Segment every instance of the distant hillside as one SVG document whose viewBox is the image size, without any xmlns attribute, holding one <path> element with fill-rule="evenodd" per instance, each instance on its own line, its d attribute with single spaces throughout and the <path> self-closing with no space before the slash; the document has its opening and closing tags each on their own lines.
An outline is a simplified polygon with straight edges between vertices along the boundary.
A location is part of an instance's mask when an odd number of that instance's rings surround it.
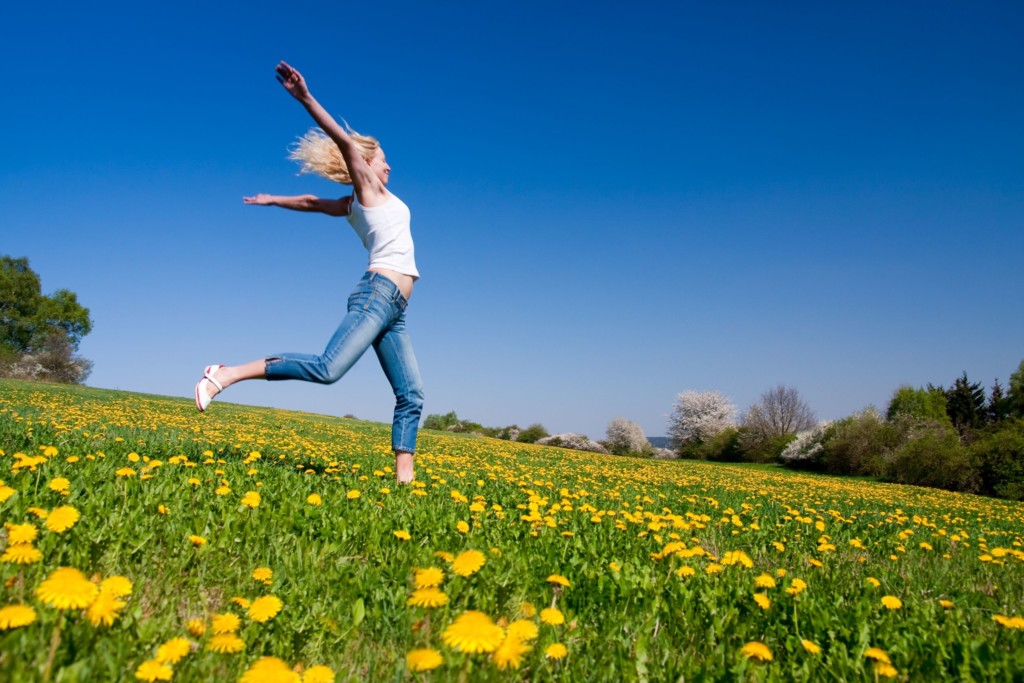
<svg viewBox="0 0 1024 683">
<path fill-rule="evenodd" d="M 670 437 L 646 437 L 651 444 L 651 445 L 657 448 L 670 448 Z"/>
</svg>

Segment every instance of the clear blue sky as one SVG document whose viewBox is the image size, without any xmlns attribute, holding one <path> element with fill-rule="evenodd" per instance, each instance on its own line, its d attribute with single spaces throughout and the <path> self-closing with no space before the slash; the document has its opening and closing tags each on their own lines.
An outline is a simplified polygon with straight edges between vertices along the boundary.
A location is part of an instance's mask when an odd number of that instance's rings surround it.
<svg viewBox="0 0 1024 683">
<path fill-rule="evenodd" d="M 600 438 L 612 417 L 625 416 L 659 436 L 678 391 L 721 390 L 743 409 L 779 382 L 795 386 L 821 419 L 842 417 L 871 403 L 883 407 L 898 385 L 949 384 L 963 371 L 986 386 L 1005 381 L 1024 356 L 1024 4 L 1017 2 L 696 3 L 529 2 L 249 3 L 18 3 L 4 10 L 0 46 L 6 73 L 0 119 L 0 253 L 29 257 L 47 292 L 69 287 L 91 311 L 95 325 L 80 351 L 96 363 L 89 385 L 187 397 L 206 363 L 237 363 L 284 351 L 319 352 L 341 317 L 348 293 L 366 265 L 366 253 L 345 220 L 242 205 L 241 196 L 260 192 L 343 196 L 348 188 L 297 173 L 285 149 L 311 122 L 274 79 L 273 65 L 284 58 L 303 72 L 321 103 L 357 129 L 380 137 L 393 168 L 390 189 L 410 205 L 421 277 L 410 305 L 409 323 L 427 388 L 427 414 L 451 411 L 488 425 L 542 423 L 553 432 L 576 431 Z M 224 400 L 389 421 L 394 399 L 372 353 L 337 385 L 253 382 L 231 388 Z"/>
</svg>

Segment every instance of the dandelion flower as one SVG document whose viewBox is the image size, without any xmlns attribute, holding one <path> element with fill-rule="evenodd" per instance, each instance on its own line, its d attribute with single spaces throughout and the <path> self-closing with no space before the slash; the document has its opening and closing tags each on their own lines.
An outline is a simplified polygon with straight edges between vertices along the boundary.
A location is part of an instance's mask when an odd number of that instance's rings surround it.
<svg viewBox="0 0 1024 683">
<path fill-rule="evenodd" d="M 1004 615 L 999 614 L 992 616 L 992 619 L 1004 627 L 1020 630 L 1024 630 L 1024 617 L 1016 616 L 1012 617 L 1008 617 Z"/>
<path fill-rule="evenodd" d="M 4 563 L 23 564 L 33 564 L 42 560 L 42 553 L 32 543 L 16 543 L 7 547 L 0 558 L 0 562 Z"/>
<path fill-rule="evenodd" d="M 812 654 L 816 654 L 820 653 L 821 649 L 817 644 L 809 640 L 803 639 L 802 638 L 801 643 L 803 647 L 808 653 Z"/>
<path fill-rule="evenodd" d="M 204 537 L 196 535 L 190 535 L 189 538 L 190 543 L 195 546 L 198 547 L 205 545 L 207 541 Z"/>
<path fill-rule="evenodd" d="M 764 610 L 770 609 L 771 602 L 767 595 L 763 593 L 755 593 L 753 597 L 757 605 Z"/>
<path fill-rule="evenodd" d="M 878 587 L 882 584 L 879 580 L 874 577 L 867 577 L 866 580 L 869 583 L 874 587 Z"/>
<path fill-rule="evenodd" d="M 545 657 L 556 660 L 561 660 L 567 656 L 567 649 L 565 645 L 561 643 L 554 643 L 546 648 L 545 653 Z"/>
<path fill-rule="evenodd" d="M 547 579 L 548 582 L 566 587 L 570 587 L 571 585 L 569 580 L 564 576 L 557 574 L 551 574 Z"/>
<path fill-rule="evenodd" d="M 477 550 L 467 550 L 455 557 L 452 563 L 452 571 L 459 576 L 468 577 L 479 571 L 486 561 L 485 555 L 481 552 Z"/>
<path fill-rule="evenodd" d="M 901 608 L 903 604 L 896 596 L 886 595 L 881 599 L 882 605 L 891 610 L 897 610 Z"/>
<path fill-rule="evenodd" d="M 443 660 L 441 655 L 437 650 L 430 648 L 412 650 L 406 654 L 406 664 L 408 669 L 413 672 L 420 672 L 433 670 L 443 664 Z"/>
<path fill-rule="evenodd" d="M 539 634 L 539 630 L 536 624 L 532 621 L 524 619 L 520 619 L 514 621 L 509 624 L 506 630 L 507 635 L 513 635 L 522 641 L 527 642 L 538 639 Z"/>
<path fill-rule="evenodd" d="M 563 613 L 558 608 L 546 608 L 541 610 L 540 615 L 540 619 L 542 623 L 555 626 L 564 624 L 565 620 Z"/>
<path fill-rule="evenodd" d="M 259 567 L 252 572 L 251 577 L 254 580 L 268 585 L 272 582 L 273 572 L 270 568 L 264 567 Z"/>
<path fill-rule="evenodd" d="M 240 652 L 244 650 L 245 644 L 235 633 L 222 633 L 213 636 L 208 643 L 206 649 L 215 652 L 225 654 L 232 654 Z"/>
<path fill-rule="evenodd" d="M 48 483 L 48 488 L 53 491 L 67 495 L 70 489 L 70 482 L 67 478 L 61 477 L 56 477 Z"/>
<path fill-rule="evenodd" d="M 276 657 L 264 656 L 252 664 L 241 676 L 238 683 L 301 683 L 301 676 L 290 669 L 286 662 Z"/>
<path fill-rule="evenodd" d="M 176 637 L 160 645 L 157 651 L 156 660 L 162 663 L 171 664 L 175 664 L 191 652 L 191 643 L 185 637 Z"/>
<path fill-rule="evenodd" d="M 454 555 L 446 551 L 436 551 L 435 556 L 445 561 L 445 562 L 452 563 L 454 560 Z"/>
<path fill-rule="evenodd" d="M 87 579 L 78 569 L 63 567 L 55 570 L 47 577 L 35 591 L 38 598 L 48 605 L 60 609 L 82 609 L 88 607 L 96 598 L 99 592 L 98 587 Z"/>
<path fill-rule="evenodd" d="M 248 491 L 241 500 L 241 505 L 249 509 L 253 509 L 259 506 L 261 502 L 261 497 L 259 493 L 255 491 Z"/>
<path fill-rule="evenodd" d="M 62 533 L 72 528 L 82 516 L 77 509 L 72 506 L 61 506 L 51 511 L 47 516 L 45 522 L 47 529 L 56 533 Z"/>
<path fill-rule="evenodd" d="M 445 644 L 461 652 L 470 653 L 487 653 L 492 652 L 498 648 L 504 639 L 504 630 L 493 622 L 489 616 L 481 612 L 471 610 L 463 613 L 450 625 L 442 632 L 442 639 Z"/>
<path fill-rule="evenodd" d="M 460 533 L 465 534 L 469 531 L 470 528 L 468 523 L 462 520 L 457 522 L 456 528 Z"/>
<path fill-rule="evenodd" d="M 940 606 L 946 609 L 951 609 L 954 607 L 954 603 L 949 600 L 943 599 L 939 601 Z"/>
<path fill-rule="evenodd" d="M 186 628 L 190 634 L 197 638 L 202 637 L 206 631 L 206 624 L 204 620 L 196 618 L 188 620 Z"/>
<path fill-rule="evenodd" d="M 213 633 L 218 635 L 237 632 L 241 625 L 241 620 L 237 615 L 230 613 L 224 613 L 222 614 L 216 614 L 212 617 L 211 626 Z"/>
<path fill-rule="evenodd" d="M 439 586 L 443 581 L 444 575 L 441 569 L 434 567 L 430 567 L 422 569 L 417 569 L 414 574 L 413 582 L 417 589 Z"/>
<path fill-rule="evenodd" d="M 746 643 L 741 649 L 740 653 L 748 658 L 754 658 L 763 661 L 773 661 L 773 656 L 771 651 L 763 642 L 754 641 Z"/>
<path fill-rule="evenodd" d="M 154 659 L 143 662 L 135 671 L 135 678 L 148 683 L 152 683 L 158 681 L 168 681 L 172 680 L 173 672 L 172 668 L 168 665 Z"/>
<path fill-rule="evenodd" d="M 231 602 L 236 605 L 242 609 L 248 609 L 251 605 L 251 601 L 243 597 L 237 596 L 231 598 Z"/>
<path fill-rule="evenodd" d="M 36 526 L 30 523 L 18 524 L 11 524 L 9 523 L 5 525 L 8 535 L 8 542 L 12 544 L 24 544 L 33 542 L 38 535 L 38 530 Z"/>
<path fill-rule="evenodd" d="M 35 622 L 37 616 L 35 610 L 30 606 L 18 604 L 3 606 L 0 610 L 0 631 L 21 627 Z"/>
<path fill-rule="evenodd" d="M 86 616 L 92 625 L 96 627 L 103 626 L 111 626 L 116 619 L 120 616 L 120 611 L 125 607 L 125 603 L 117 599 L 117 596 L 107 591 L 100 590 L 94 601 L 88 607 L 85 612 Z"/>
<path fill-rule="evenodd" d="M 876 647 L 869 647 L 864 654 L 865 658 L 871 659 L 875 661 L 890 664 L 892 662 L 886 652 Z"/>
<path fill-rule="evenodd" d="M 705 567 L 705 572 L 710 575 L 720 572 L 724 569 L 723 565 L 716 563 L 711 563 Z"/>
<path fill-rule="evenodd" d="M 283 604 L 280 599 L 272 595 L 267 595 L 254 600 L 248 611 L 249 616 L 256 622 L 263 623 L 275 617 L 281 611 Z"/>
<path fill-rule="evenodd" d="M 879 676 L 887 678 L 895 678 L 898 674 L 898 670 L 890 664 L 878 662 L 874 666 L 874 670 Z"/>
<path fill-rule="evenodd" d="M 360 498 L 361 494 L 359 490 L 354 489 L 347 492 L 346 498 L 350 500 L 354 500 Z"/>
<path fill-rule="evenodd" d="M 393 532 L 394 536 L 400 540 L 407 541 L 411 539 L 411 535 L 405 530 L 398 530 Z"/>
<path fill-rule="evenodd" d="M 114 474 L 119 477 L 128 478 L 135 476 L 137 473 L 133 468 L 129 467 L 125 467 L 118 469 Z"/>
<path fill-rule="evenodd" d="M 760 576 L 756 577 L 754 582 L 756 588 L 775 588 L 777 584 L 774 578 L 768 574 L 761 574 Z"/>
<path fill-rule="evenodd" d="M 526 618 L 532 618 L 537 615 L 536 608 L 532 603 L 528 602 L 523 602 L 519 609 L 520 615 Z"/>
<path fill-rule="evenodd" d="M 219 496 L 223 496 L 227 495 L 231 493 L 231 488 L 226 485 L 222 485 L 215 489 L 215 494 Z"/>
<path fill-rule="evenodd" d="M 6 485 L 0 485 L 0 503 L 4 502 L 16 493 L 16 490 Z"/>
<path fill-rule="evenodd" d="M 433 587 L 429 587 L 415 590 L 408 599 L 407 604 L 411 606 L 430 608 L 434 608 L 448 604 L 448 596 L 443 592 Z"/>
<path fill-rule="evenodd" d="M 696 570 L 692 566 L 688 565 L 683 565 L 675 572 L 677 576 L 684 577 L 694 576 L 696 574 Z"/>
<path fill-rule="evenodd" d="M 100 585 L 100 590 L 108 592 L 116 597 L 124 597 L 130 595 L 133 591 L 133 586 L 131 581 L 125 577 L 120 575 L 114 575 L 103 580 Z"/>
<path fill-rule="evenodd" d="M 514 635 L 507 635 L 501 644 L 492 655 L 492 659 L 499 670 L 504 670 L 509 668 L 518 670 L 522 663 L 523 656 L 531 650 L 531 646 L 524 643 Z"/>
<path fill-rule="evenodd" d="M 335 679 L 335 672 L 330 668 L 323 665 L 316 665 L 307 669 L 302 676 L 302 683 L 334 683 Z"/>
</svg>

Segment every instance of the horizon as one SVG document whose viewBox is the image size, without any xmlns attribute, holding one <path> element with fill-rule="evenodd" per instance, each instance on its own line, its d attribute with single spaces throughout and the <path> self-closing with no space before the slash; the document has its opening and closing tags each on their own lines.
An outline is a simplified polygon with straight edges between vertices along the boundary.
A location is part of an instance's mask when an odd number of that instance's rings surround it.
<svg viewBox="0 0 1024 683">
<path fill-rule="evenodd" d="M 426 385 L 425 415 L 449 413 L 489 426 L 542 424 L 551 434 L 575 432 L 600 440 L 612 418 L 633 419 L 650 437 L 663 435 L 678 392 L 720 390 L 743 411 L 778 384 L 795 387 L 820 420 L 841 418 L 872 404 L 882 410 L 898 386 L 951 385 L 963 372 L 990 391 L 995 379 L 1004 386 L 1024 356 L 1024 273 L 1018 264 L 1024 245 L 1024 102 L 1017 66 L 1024 62 L 1024 6 L 1012 3 L 822 6 L 804 2 L 768 7 L 651 3 L 623 10 L 612 3 L 521 4 L 514 7 L 428 7 L 402 1 L 380 8 L 315 4 L 294 15 L 260 2 L 237 6 L 21 5 L 8 10 L 1 50 L 16 77 L 11 105 L 1 110 L 0 253 L 29 259 L 46 293 L 69 288 L 90 311 L 95 325 L 79 352 L 96 364 L 88 386 L 187 398 L 207 363 L 237 364 L 279 352 L 319 352 L 339 321 L 349 292 L 365 268 L 367 256 L 346 221 L 242 204 L 241 196 L 259 193 L 346 196 L 348 188 L 298 173 L 286 150 L 313 122 L 274 80 L 273 66 L 283 58 L 301 71 L 328 112 L 381 139 L 392 168 L 389 188 L 411 207 L 420 279 L 409 305 L 409 329 Z M 249 382 L 229 388 L 223 401 L 390 422 L 394 397 L 372 353 L 336 385 Z"/>
</svg>

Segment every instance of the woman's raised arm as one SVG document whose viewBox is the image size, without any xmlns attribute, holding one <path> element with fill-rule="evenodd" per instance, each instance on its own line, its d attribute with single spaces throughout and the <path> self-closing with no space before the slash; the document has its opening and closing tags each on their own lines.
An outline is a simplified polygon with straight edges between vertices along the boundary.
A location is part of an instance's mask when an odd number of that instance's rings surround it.
<svg viewBox="0 0 1024 683">
<path fill-rule="evenodd" d="M 357 197 L 364 206 L 375 205 L 385 199 L 386 189 L 360 153 L 359 148 L 351 137 L 318 102 L 312 95 L 302 75 L 294 68 L 283 61 L 276 66 L 277 79 L 289 93 L 305 107 L 317 124 L 337 145 L 347 165 Z"/>
<path fill-rule="evenodd" d="M 324 213 L 328 215 L 341 217 L 349 215 L 351 208 L 352 196 L 335 199 L 323 199 L 313 195 L 285 196 L 278 196 L 266 194 L 258 194 L 253 196 L 243 197 L 243 203 L 252 205 L 273 206 L 299 211 Z"/>
</svg>

